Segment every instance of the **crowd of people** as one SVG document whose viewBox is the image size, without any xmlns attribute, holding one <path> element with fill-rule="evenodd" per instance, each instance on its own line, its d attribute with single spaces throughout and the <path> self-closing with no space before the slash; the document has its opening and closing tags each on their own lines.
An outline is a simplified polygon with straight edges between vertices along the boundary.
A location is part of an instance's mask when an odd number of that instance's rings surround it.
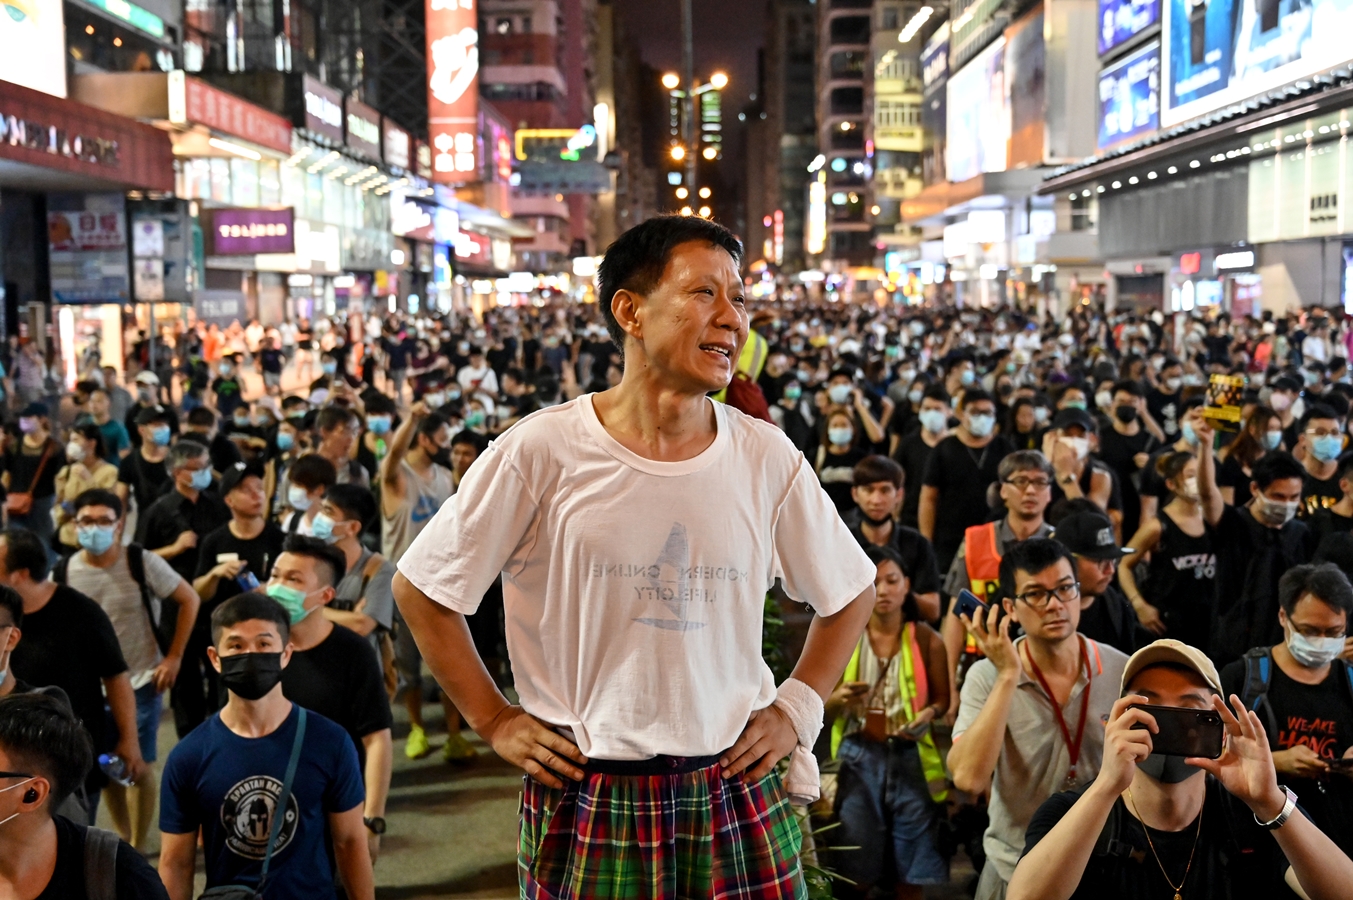
<svg viewBox="0 0 1353 900">
<path fill-rule="evenodd" d="M 824 705 L 827 729 L 813 749 L 825 775 L 810 821 L 840 824 L 815 842 L 838 896 L 920 898 L 925 886 L 948 883 L 959 846 L 974 863 L 977 898 L 1347 896 L 1353 847 L 1353 452 L 1352 330 L 1325 311 L 1243 318 L 1079 308 L 1043 321 L 1013 310 L 770 304 L 749 308 L 734 298 L 749 330 L 743 348 L 703 343 L 696 352 L 738 368 L 717 421 L 757 447 L 786 445 L 826 498 L 819 503 L 788 470 L 789 494 L 727 503 L 732 518 L 814 516 L 795 533 L 804 559 L 760 560 L 785 605 L 817 586 L 845 590 L 866 558 L 873 583 L 870 616 Z M 526 564 L 535 542 L 563 541 L 521 504 L 586 506 L 639 488 L 602 473 L 583 489 L 525 455 L 525 433 L 552 436 L 565 475 L 602 471 L 582 445 L 628 414 L 605 394 L 632 376 L 634 346 L 669 327 L 598 304 L 426 316 L 352 314 L 273 328 L 200 328 L 136 345 L 121 370 L 91 357 L 70 394 L 55 392 L 28 344 L 9 359 L 0 548 L 0 880 L 24 896 L 93 897 L 97 878 L 117 883 L 117 896 L 190 898 L 200 844 L 209 887 L 266 884 L 266 897 L 372 897 L 394 754 L 392 703 L 408 711 L 407 756 L 432 754 L 423 704 L 445 706 L 447 762 L 476 758 L 462 728 L 483 729 L 481 711 L 437 690 L 468 696 L 471 676 L 561 714 L 538 756 L 527 751 L 526 837 L 542 854 L 554 791 L 589 765 L 577 747 L 628 749 L 588 731 L 587 697 L 545 687 L 576 661 L 567 648 L 523 646 L 529 623 L 511 598 L 530 583 L 552 598 L 567 578 L 629 577 L 632 566 L 554 554 L 543 573 Z M 695 525 L 662 523 L 657 562 L 633 590 L 668 610 L 641 623 L 687 637 L 704 627 L 693 610 L 746 572 L 691 564 Z M 1208 711 L 1230 736 L 1219 759 L 1153 753 L 1157 722 L 1143 705 Z M 424 660 L 414 635 L 463 635 L 400 595 L 412 589 L 465 616 L 464 642 L 487 666 L 465 676 L 444 652 Z M 1209 376 L 1247 377 L 1238 423 L 1207 416 Z M 626 665 L 611 689 L 682 703 L 680 680 L 635 682 Z M 612 664 L 625 653 L 600 619 L 581 615 L 575 626 Z M 607 457 L 646 472 L 641 445 L 600 438 Z M 156 744 L 167 707 L 178 741 L 162 762 Z M 89 829 L 103 804 L 122 842 Z M 162 836 L 156 868 L 140 856 L 156 823 Z M 797 826 L 773 803 L 758 812 L 787 833 Z M 691 708 L 689 732 L 724 727 Z M 718 232 L 690 239 L 734 253 Z"/>
</svg>

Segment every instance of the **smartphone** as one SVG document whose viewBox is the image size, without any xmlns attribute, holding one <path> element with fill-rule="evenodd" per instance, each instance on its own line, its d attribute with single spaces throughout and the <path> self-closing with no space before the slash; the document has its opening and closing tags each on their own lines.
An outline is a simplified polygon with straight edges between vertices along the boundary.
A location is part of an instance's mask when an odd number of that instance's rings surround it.
<svg viewBox="0 0 1353 900">
<path fill-rule="evenodd" d="M 1225 729 L 1220 715 L 1215 710 L 1167 707 L 1142 704 L 1134 704 L 1128 708 L 1142 709 L 1153 716 L 1159 729 L 1152 739 L 1153 752 L 1176 756 L 1215 759 L 1221 755 L 1223 748 Z M 1146 728 L 1141 723 L 1133 728 Z"/>
<path fill-rule="evenodd" d="M 966 615 L 971 619 L 979 609 L 984 613 L 989 610 L 989 606 L 967 589 L 961 589 L 954 606 L 955 615 Z"/>
<path fill-rule="evenodd" d="M 1347 772 L 1353 773 L 1353 758 L 1337 758 L 1324 760 L 1331 770 Z"/>
</svg>

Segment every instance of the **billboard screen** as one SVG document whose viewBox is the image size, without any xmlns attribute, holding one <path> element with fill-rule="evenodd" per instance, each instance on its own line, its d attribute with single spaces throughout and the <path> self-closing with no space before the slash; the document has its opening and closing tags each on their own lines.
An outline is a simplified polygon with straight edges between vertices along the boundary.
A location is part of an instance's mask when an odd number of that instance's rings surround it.
<svg viewBox="0 0 1353 900">
<path fill-rule="evenodd" d="M 1353 28 L 1353 8 L 1339 0 L 1265 0 L 1259 3 L 1242 3 L 1238 0 L 1166 0 L 1162 57 L 1163 92 L 1162 125 L 1171 126 L 1347 62 L 1353 55 L 1346 37 Z"/>
<path fill-rule="evenodd" d="M 1102 57 L 1160 21 L 1160 0 L 1098 0 L 1099 25 L 1098 42 L 1098 53 Z"/>
<path fill-rule="evenodd" d="M 1159 42 L 1153 42 L 1103 70 L 1099 79 L 1099 112 L 1098 147 L 1102 150 L 1136 138 L 1143 137 L 1157 130 L 1160 124 L 1160 73 Z"/>
<path fill-rule="evenodd" d="M 426 0 L 428 78 L 429 140 L 432 146 L 432 181 L 445 184 L 459 184 L 477 180 L 479 164 L 477 144 L 479 61 L 476 0 Z"/>
<path fill-rule="evenodd" d="M 262 253 L 292 253 L 295 248 L 293 209 L 289 207 L 283 209 L 221 208 L 210 210 L 209 251 L 210 255 L 250 255 Z"/>
<path fill-rule="evenodd" d="M 67 97 L 65 35 L 62 0 L 18 0 L 4 4 L 6 15 L 0 15 L 0 80 L 61 97 Z"/>
<path fill-rule="evenodd" d="M 948 181 L 961 182 L 985 173 L 1003 171 L 1007 168 L 1011 123 L 1010 95 L 1006 79 L 1005 64 L 1006 39 L 1002 36 L 950 77 L 947 92 L 946 165 Z"/>
<path fill-rule="evenodd" d="M 922 154 L 923 182 L 928 185 L 946 180 L 945 157 L 947 118 L 946 102 L 948 77 L 949 26 L 946 21 L 927 43 L 921 58 L 923 85 L 923 101 L 921 119 L 924 135 L 924 146 Z"/>
</svg>

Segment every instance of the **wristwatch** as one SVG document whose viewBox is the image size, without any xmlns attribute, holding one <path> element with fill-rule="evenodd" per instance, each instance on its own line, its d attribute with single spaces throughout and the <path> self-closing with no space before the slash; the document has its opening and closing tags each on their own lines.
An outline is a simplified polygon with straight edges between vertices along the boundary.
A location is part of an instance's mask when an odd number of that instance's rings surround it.
<svg viewBox="0 0 1353 900">
<path fill-rule="evenodd" d="M 386 821 L 383 817 L 365 818 L 364 816 L 363 821 L 366 828 L 374 834 L 380 836 L 386 832 Z"/>
<path fill-rule="evenodd" d="M 1278 786 L 1286 795 L 1286 800 L 1279 814 L 1273 819 L 1267 822 L 1262 822 L 1255 816 L 1256 823 L 1267 830 L 1277 830 L 1283 826 L 1296 808 L 1297 796 L 1291 789 L 1283 785 Z"/>
</svg>

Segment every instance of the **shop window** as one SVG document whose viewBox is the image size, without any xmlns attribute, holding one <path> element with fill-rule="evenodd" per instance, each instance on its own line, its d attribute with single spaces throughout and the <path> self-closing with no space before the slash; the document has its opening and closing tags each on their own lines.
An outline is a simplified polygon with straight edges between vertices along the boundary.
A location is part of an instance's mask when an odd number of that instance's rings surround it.
<svg viewBox="0 0 1353 900">
<path fill-rule="evenodd" d="M 897 7 L 893 6 L 885 6 L 882 11 L 882 29 L 887 30 L 896 30 L 900 28 L 899 19 L 899 11 Z"/>
<path fill-rule="evenodd" d="M 1093 198 L 1078 195 L 1070 200 L 1071 212 L 1071 231 L 1089 231 L 1095 228 Z"/>
<path fill-rule="evenodd" d="M 831 77 L 835 79 L 848 78 L 858 79 L 863 77 L 866 55 L 863 51 L 841 51 L 832 54 L 830 60 Z"/>
<path fill-rule="evenodd" d="M 835 44 L 868 44 L 870 40 L 870 18 L 866 16 L 852 16 L 832 19 L 830 23 L 830 43 Z M 871 4 L 866 0 L 862 6 L 867 7 Z"/>
</svg>

